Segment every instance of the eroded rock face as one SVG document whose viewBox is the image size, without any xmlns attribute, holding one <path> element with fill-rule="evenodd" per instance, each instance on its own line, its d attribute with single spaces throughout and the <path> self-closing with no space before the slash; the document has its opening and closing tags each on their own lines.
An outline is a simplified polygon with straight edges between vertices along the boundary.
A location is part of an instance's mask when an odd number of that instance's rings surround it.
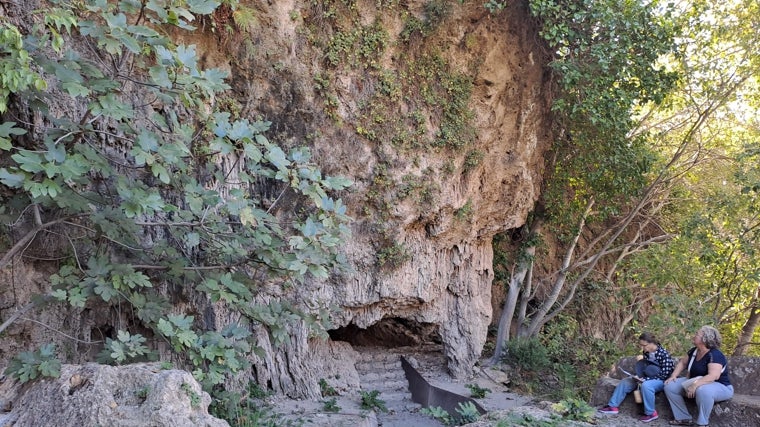
<svg viewBox="0 0 760 427">
<path fill-rule="evenodd" d="M 137 364 L 118 367 L 94 364 L 79 365 L 63 365 L 60 378 L 54 379 L 43 379 L 24 386 L 16 386 L 14 399 L 9 413 L 0 414 L 0 425 L 12 425 L 16 427 L 58 426 L 64 427 L 101 426 L 126 427 L 230 427 L 227 422 L 208 415 L 208 409 L 211 399 L 188 372 L 177 370 L 161 370 L 157 364 Z"/>
<path fill-rule="evenodd" d="M 405 61 L 413 61 L 427 44 L 455 71 L 471 77 L 473 86 L 468 105 L 473 114 L 473 139 L 464 150 L 429 147 L 401 150 L 388 140 L 370 139 L 358 131 L 362 105 L 370 102 L 379 82 L 366 67 L 326 66 L 324 52 L 310 43 L 308 34 L 320 19 L 328 23 L 328 10 L 317 11 L 317 2 L 249 2 L 256 15 L 255 29 L 230 42 L 228 32 L 177 35 L 177 43 L 196 44 L 203 66 L 230 70 L 234 96 L 244 107 L 240 113 L 244 117 L 262 117 L 274 123 L 268 139 L 290 146 L 308 143 L 325 174 L 346 176 L 355 183 L 342 197 L 353 219 L 353 237 L 341 248 L 348 261 L 348 269 L 323 282 L 312 281 L 286 291 L 279 289 L 261 295 L 261 304 L 283 296 L 305 308 L 334 307 L 329 319 L 333 328 L 367 328 L 389 318 L 413 321 L 435 331 L 447 357 L 450 372 L 461 378 L 470 373 L 482 350 L 492 317 L 491 284 L 493 277 L 492 236 L 523 225 L 541 191 L 544 157 L 551 144 L 549 115 L 551 98 L 540 39 L 525 2 L 509 2 L 506 10 L 493 16 L 478 2 L 451 2 L 452 11 L 428 38 L 416 44 L 404 43 L 400 36 L 410 16 L 425 22 L 427 1 L 406 1 L 396 9 L 376 6 L 374 1 L 361 4 L 361 26 L 381 22 L 389 36 L 386 51 L 377 60 L 388 75 L 400 74 Z M 250 379 L 268 389 L 294 397 L 319 397 L 318 380 L 345 369 L 346 388 L 357 384 L 349 345 L 317 339 L 305 325 L 294 325 L 288 342 L 278 348 L 264 329 L 254 330 L 264 356 L 251 355 L 254 368 L 236 380 L 243 384 Z M 96 310 L 61 307 L 44 323 L 84 340 L 101 340 L 115 329 L 107 324 L 129 324 L 129 319 L 112 320 Z M 423 203 L 420 189 L 410 197 L 373 196 L 389 206 L 383 215 L 367 213 L 368 194 L 377 188 L 378 169 L 387 168 L 389 192 L 404 184 L 404 176 L 430 190 Z M 206 328 L 219 328 L 240 318 L 202 296 L 189 296 L 187 304 L 176 311 L 202 313 Z M 29 322 L 20 322 L 8 331 L 17 342 L 32 343 L 64 341 L 45 328 Z M 0 302 L 14 300 L 1 307 L 3 319 L 30 300 L 26 278 L 13 274 L 11 291 L 0 293 Z M 408 254 L 391 265 L 379 265 L 379 244 L 393 244 Z M 327 115 L 325 94 L 315 88 L 315 77 L 330 75 L 334 111 Z M 97 345 L 81 350 L 73 347 L 70 362 L 84 362 L 98 352 Z M 430 122 L 440 119 L 440 109 L 421 112 L 429 135 L 439 131 Z M 24 346 L 0 346 L 2 359 L 8 359 Z M 45 274 L 36 274 L 34 291 L 45 292 Z M 388 114 L 375 119 L 392 121 L 400 118 Z"/>
<path fill-rule="evenodd" d="M 492 317 L 491 292 L 493 273 L 492 237 L 497 233 L 522 226 L 539 196 L 545 155 L 550 145 L 549 118 L 550 95 L 538 37 L 525 4 L 513 1 L 503 14 L 491 15 L 480 5 L 459 5 L 432 42 L 445 46 L 439 54 L 461 72 L 473 75 L 474 85 L 469 105 L 474 114 L 475 137 L 471 149 L 482 154 L 482 159 L 473 169 L 464 168 L 467 151 L 427 149 L 412 152 L 396 149 L 387 141 L 375 141 L 326 125 L 319 130 L 324 136 L 315 140 L 314 153 L 327 172 L 347 176 L 356 183 L 343 198 L 353 219 L 353 238 L 342 247 L 351 268 L 323 283 L 311 283 L 295 290 L 295 301 L 320 302 L 338 308 L 331 317 L 334 328 L 355 327 L 365 329 L 385 319 L 398 318 L 435 326 L 447 357 L 449 370 L 457 377 L 467 376 L 480 355 Z M 297 386 L 298 379 L 306 377 L 314 360 L 324 356 L 317 348 L 309 349 L 308 333 L 295 331 L 286 354 L 274 349 L 275 356 L 257 366 L 259 376 L 276 377 L 283 373 L 277 360 L 287 364 L 294 381 L 278 391 L 297 397 L 314 396 L 319 390 Z M 366 214 L 367 201 L 381 167 L 387 168 L 396 185 L 401 185 L 403 176 L 435 184 L 435 196 L 423 203 L 419 197 L 397 198 L 385 197 L 391 206 L 381 222 Z M 349 123 L 369 85 L 365 75 L 338 69 L 334 80 L 341 119 Z M 393 266 L 378 266 L 378 229 L 382 229 L 397 247 L 404 248 L 409 257 Z M 295 115 L 301 118 L 314 107 L 301 108 L 264 102 L 276 116 L 286 119 Z M 402 52 L 406 45 L 394 39 L 382 65 L 390 69 L 402 66 L 393 59 L 414 53 Z M 308 68 L 309 64 L 288 62 L 294 57 L 282 57 L 290 70 Z M 382 11 L 367 11 L 362 20 L 371 23 Z M 408 10 L 422 11 L 425 2 L 411 1 Z M 440 172 L 448 162 L 456 165 L 454 174 Z M 392 39 L 404 25 L 397 21 L 397 28 L 387 27 Z M 278 21 L 274 28 L 287 28 L 294 23 Z M 309 100 L 316 95 L 308 93 L 290 98 Z M 298 42 L 289 47 L 301 58 Z M 394 18 L 383 16 L 383 24 L 392 23 Z"/>
</svg>

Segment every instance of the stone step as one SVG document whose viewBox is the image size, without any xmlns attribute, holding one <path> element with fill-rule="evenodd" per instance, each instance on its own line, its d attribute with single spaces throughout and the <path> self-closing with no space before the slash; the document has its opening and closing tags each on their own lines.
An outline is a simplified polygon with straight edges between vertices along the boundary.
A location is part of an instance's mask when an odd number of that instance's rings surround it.
<svg viewBox="0 0 760 427">
<path fill-rule="evenodd" d="M 394 405 L 398 403 L 421 406 L 411 400 L 412 397 L 410 392 L 406 391 L 382 391 L 377 397 L 387 403 L 393 403 Z"/>
<path fill-rule="evenodd" d="M 366 382 L 362 381 L 361 384 L 362 389 L 367 391 L 376 390 L 380 391 L 381 393 L 385 391 L 389 391 L 408 390 L 408 383 L 405 378 L 402 380 L 398 380 L 378 382 Z"/>
<path fill-rule="evenodd" d="M 380 370 L 381 371 L 374 371 L 362 373 L 359 373 L 360 380 L 363 382 L 379 382 L 389 380 L 393 380 L 406 379 L 405 375 L 403 371 L 392 370 L 388 370 L 384 371 Z"/>
<path fill-rule="evenodd" d="M 357 370 L 361 375 L 362 372 L 381 371 L 388 371 L 399 370 L 403 371 L 400 359 L 395 361 L 367 361 L 357 362 L 355 366 Z"/>
<path fill-rule="evenodd" d="M 358 362 L 385 362 L 400 361 L 400 356 L 398 353 L 388 352 L 359 352 Z"/>
</svg>

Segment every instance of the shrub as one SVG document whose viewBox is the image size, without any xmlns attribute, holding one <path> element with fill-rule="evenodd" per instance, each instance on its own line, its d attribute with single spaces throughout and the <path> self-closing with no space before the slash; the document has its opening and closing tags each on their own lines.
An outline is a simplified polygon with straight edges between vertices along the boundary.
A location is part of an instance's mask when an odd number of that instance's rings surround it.
<svg viewBox="0 0 760 427">
<path fill-rule="evenodd" d="M 361 409 L 371 410 L 376 409 L 382 412 L 388 412 L 387 408 L 384 401 L 378 398 L 380 392 L 377 390 L 373 390 L 368 392 L 362 391 L 361 394 Z"/>
<path fill-rule="evenodd" d="M 484 398 L 487 394 L 491 392 L 491 390 L 487 388 L 483 388 L 478 385 L 479 384 L 466 384 L 466 388 L 470 389 L 472 399 L 473 398 Z"/>
<path fill-rule="evenodd" d="M 331 412 L 335 413 L 340 412 L 341 408 L 341 407 L 337 405 L 337 399 L 333 397 L 334 398 L 327 399 L 322 401 L 323 405 L 323 410 L 326 412 Z"/>
<path fill-rule="evenodd" d="M 553 405 L 551 408 L 567 419 L 578 421 L 589 422 L 593 421 L 596 411 L 597 410 L 584 401 L 577 399 L 565 399 Z"/>
<path fill-rule="evenodd" d="M 551 364 L 548 352 L 538 338 L 517 338 L 507 342 L 507 352 L 503 360 L 511 366 L 530 371 L 539 371 L 547 369 Z"/>
<path fill-rule="evenodd" d="M 457 417 L 460 424 L 466 424 L 476 422 L 480 417 L 480 412 L 472 402 L 460 402 L 457 406 L 455 410 L 459 416 Z"/>
<path fill-rule="evenodd" d="M 442 408 L 438 406 L 431 406 L 433 407 L 422 408 L 420 411 L 421 414 L 431 416 L 439 421 L 444 425 L 449 426 L 453 424 L 453 420 L 451 416 L 447 411 Z"/>
</svg>

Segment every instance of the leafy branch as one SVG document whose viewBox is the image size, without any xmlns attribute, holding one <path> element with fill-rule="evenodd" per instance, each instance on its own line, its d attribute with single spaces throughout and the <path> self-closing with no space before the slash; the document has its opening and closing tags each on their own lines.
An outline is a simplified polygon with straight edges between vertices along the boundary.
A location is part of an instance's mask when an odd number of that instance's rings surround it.
<svg viewBox="0 0 760 427">
<path fill-rule="evenodd" d="M 194 20 L 212 14 L 220 2 L 213 0 L 110 2 L 90 0 L 74 4 L 55 0 L 45 14 L 44 23 L 33 27 L 25 36 L 11 24 L 2 24 L 8 54 L 0 58 L 2 68 L 26 70 L 25 80 L 1 92 L 0 110 L 22 117 L 33 114 L 41 118 L 33 123 L 21 120 L 0 122 L 0 186 L 0 215 L 10 226 L 11 236 L 25 230 L 0 259 L 0 269 L 32 248 L 45 251 L 37 238 L 42 230 L 66 244 L 56 247 L 56 257 L 65 257 L 51 280 L 50 297 L 79 308 L 100 306 L 131 307 L 141 324 L 132 327 L 150 331 L 193 366 L 196 377 L 209 387 L 244 367 L 256 343 L 249 330 L 251 324 L 266 325 L 275 344 L 285 342 L 291 324 L 301 321 L 320 331 L 325 314 L 275 301 L 264 306 L 256 305 L 257 292 L 264 282 L 287 284 L 302 280 L 308 275 L 324 278 L 342 263 L 337 249 L 348 234 L 346 207 L 330 194 L 347 188 L 352 183 L 341 177 L 326 176 L 312 163 L 310 151 L 305 146 L 286 151 L 265 136 L 271 124 L 262 120 L 252 121 L 218 108 L 216 100 L 230 96 L 222 69 L 200 69 L 196 46 L 176 44 L 166 35 L 174 31 L 195 32 Z M 206 299 L 209 304 L 224 304 L 242 320 L 226 326 L 208 325 L 194 315 L 172 311 L 163 285 Z M 130 328 L 108 338 L 101 359 L 119 363 L 151 356 L 150 340 Z M 51 96 L 59 96 L 70 113 L 61 118 L 45 105 Z M 286 199 L 297 204 L 295 211 L 280 202 Z M 277 198 L 268 197 L 273 188 Z"/>
</svg>

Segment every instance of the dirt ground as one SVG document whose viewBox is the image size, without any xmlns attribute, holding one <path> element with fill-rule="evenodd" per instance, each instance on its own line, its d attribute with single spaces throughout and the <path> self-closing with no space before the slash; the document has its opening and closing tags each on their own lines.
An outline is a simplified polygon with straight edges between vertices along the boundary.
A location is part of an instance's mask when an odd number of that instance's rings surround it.
<svg viewBox="0 0 760 427">
<path fill-rule="evenodd" d="M 283 425 L 325 427 L 440 427 L 445 425 L 431 416 L 421 413 L 422 406 L 412 401 L 410 394 L 402 399 L 388 399 L 386 412 L 361 409 L 361 399 L 358 393 L 335 397 L 334 405 L 340 409 L 335 412 L 325 411 L 325 399 L 313 400 L 296 400 L 280 399 L 272 402 L 276 411 L 283 416 Z M 529 418 L 535 420 L 550 419 L 552 412 L 550 407 L 553 402 L 540 401 L 532 397 L 511 392 L 508 386 L 508 379 L 503 372 L 484 367 L 478 368 L 472 377 L 462 380 L 453 379 L 445 370 L 445 364 L 420 363 L 417 367 L 419 372 L 432 385 L 469 397 L 472 391 L 466 385 L 473 384 L 492 390 L 483 398 L 475 399 L 488 413 L 475 423 L 468 424 L 467 427 L 506 427 L 505 420 Z M 554 425 L 569 426 L 594 426 L 610 427 L 647 426 L 666 426 L 669 420 L 659 419 L 646 424 L 638 420 L 640 414 L 622 414 L 616 415 L 597 414 L 594 424 L 566 421 Z M 515 422 L 513 425 L 540 425 L 538 424 L 519 424 Z M 384 399 L 382 393 L 378 399 Z"/>
</svg>

